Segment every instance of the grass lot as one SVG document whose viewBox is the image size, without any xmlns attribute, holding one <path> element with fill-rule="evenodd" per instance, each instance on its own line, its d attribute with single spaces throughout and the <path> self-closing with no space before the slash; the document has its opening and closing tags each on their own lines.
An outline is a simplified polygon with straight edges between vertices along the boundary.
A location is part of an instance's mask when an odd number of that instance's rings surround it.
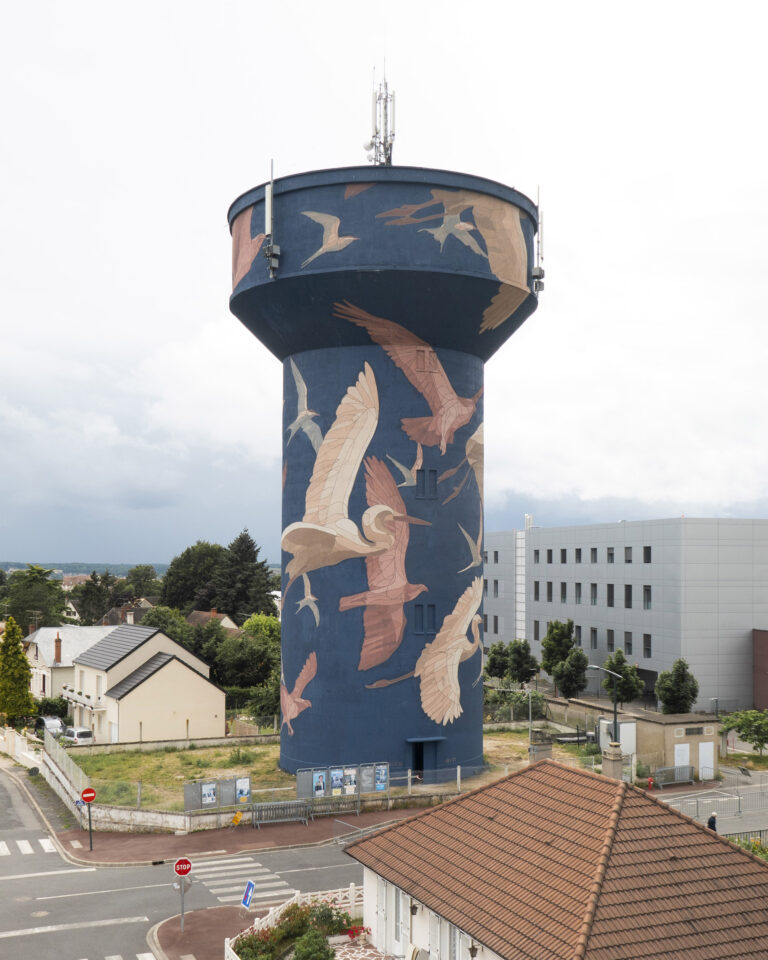
<svg viewBox="0 0 768 960">
<path fill-rule="evenodd" d="M 125 752 L 87 756 L 80 753 L 73 758 L 90 778 L 99 802 L 132 807 L 137 806 L 137 783 L 142 782 L 141 807 L 171 811 L 183 811 L 183 785 L 185 781 L 250 776 L 252 791 L 294 787 L 296 778 L 278 769 L 279 743 L 248 746 L 197 748 L 178 750 L 171 748 L 150 752 Z M 491 771 L 463 782 L 465 789 L 502 776 L 506 767 L 510 772 L 526 764 L 528 759 L 528 734 L 524 731 L 496 731 L 486 734 L 484 740 L 484 757 Z M 554 757 L 577 756 L 580 750 L 572 746 L 554 744 Z M 290 794 L 278 794 L 276 798 L 289 798 Z M 392 793 L 405 792 L 399 788 Z"/>
<path fill-rule="evenodd" d="M 77 763 L 92 780 L 99 802 L 136 807 L 138 780 L 142 783 L 142 807 L 174 811 L 183 810 L 183 785 L 185 781 L 204 779 L 221 779 L 250 776 L 252 790 L 292 787 L 296 779 L 278 769 L 279 743 L 262 745 L 226 747 L 194 748 L 186 750 L 166 749 L 150 752 L 126 752 L 75 757 Z"/>
</svg>

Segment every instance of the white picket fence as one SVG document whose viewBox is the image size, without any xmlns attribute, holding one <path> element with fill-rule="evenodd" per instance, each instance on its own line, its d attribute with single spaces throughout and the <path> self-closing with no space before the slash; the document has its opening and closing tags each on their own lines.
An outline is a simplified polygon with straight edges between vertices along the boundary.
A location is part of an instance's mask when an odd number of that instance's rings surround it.
<svg viewBox="0 0 768 960">
<path fill-rule="evenodd" d="M 332 903 L 339 908 L 349 913 L 352 918 L 362 916 L 363 902 L 363 889 L 353 883 L 347 888 L 309 893 L 297 893 L 287 901 L 270 909 L 268 913 L 263 917 L 256 919 L 252 925 L 234 937 L 225 939 L 224 948 L 224 960 L 240 960 L 234 949 L 233 945 L 237 938 L 245 934 L 250 934 L 277 925 L 285 910 L 293 904 L 306 905 L 323 902 Z"/>
</svg>

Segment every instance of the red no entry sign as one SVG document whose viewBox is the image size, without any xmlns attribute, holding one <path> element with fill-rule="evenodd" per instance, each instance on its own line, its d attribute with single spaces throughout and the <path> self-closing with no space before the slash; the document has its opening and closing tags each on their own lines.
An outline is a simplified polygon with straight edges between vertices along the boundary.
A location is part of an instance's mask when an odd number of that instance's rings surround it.
<svg viewBox="0 0 768 960">
<path fill-rule="evenodd" d="M 183 877 L 187 876 L 191 872 L 192 864 L 188 858 L 179 858 L 174 865 L 174 871 L 178 876 Z"/>
<path fill-rule="evenodd" d="M 89 787 L 84 789 L 81 794 L 81 799 L 86 803 L 91 803 L 95 800 L 96 794 L 95 790 Z"/>
</svg>

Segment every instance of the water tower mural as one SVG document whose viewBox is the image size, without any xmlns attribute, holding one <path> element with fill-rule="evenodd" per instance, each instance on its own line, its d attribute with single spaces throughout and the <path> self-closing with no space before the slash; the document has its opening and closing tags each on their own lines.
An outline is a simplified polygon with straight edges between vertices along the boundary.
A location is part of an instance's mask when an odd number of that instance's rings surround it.
<svg viewBox="0 0 768 960">
<path fill-rule="evenodd" d="M 232 312 L 283 362 L 283 636 L 281 766 L 291 771 L 310 766 L 377 761 L 425 770 L 481 764 L 483 544 L 483 364 L 537 307 L 532 270 L 537 211 L 532 201 L 509 187 L 476 177 L 429 169 L 377 166 L 319 171 L 284 178 L 240 196 L 228 212 L 233 240 Z"/>
</svg>

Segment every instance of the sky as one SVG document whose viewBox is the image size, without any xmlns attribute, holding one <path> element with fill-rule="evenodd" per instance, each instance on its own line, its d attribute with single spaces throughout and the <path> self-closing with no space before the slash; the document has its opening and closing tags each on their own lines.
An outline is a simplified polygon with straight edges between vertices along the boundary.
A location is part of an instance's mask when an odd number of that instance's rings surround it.
<svg viewBox="0 0 768 960">
<path fill-rule="evenodd" d="M 546 282 L 537 311 L 485 366 L 486 530 L 520 528 L 526 512 L 541 526 L 675 516 L 768 517 L 768 445 L 765 441 L 768 270 L 764 36 L 768 15 L 762 3 L 483 2 L 263 2 L 259 0 L 39 3 L 3 5 L 0 15 L 0 86 L 5 92 L 0 138 L 0 561 L 165 562 L 199 538 L 227 544 L 246 526 L 269 561 L 280 560 L 281 366 L 228 310 L 232 256 L 226 209 L 239 194 L 267 179 L 272 158 L 276 177 L 313 169 L 364 164 L 374 67 L 397 93 L 394 163 L 475 173 L 515 187 L 542 204 Z"/>
</svg>

